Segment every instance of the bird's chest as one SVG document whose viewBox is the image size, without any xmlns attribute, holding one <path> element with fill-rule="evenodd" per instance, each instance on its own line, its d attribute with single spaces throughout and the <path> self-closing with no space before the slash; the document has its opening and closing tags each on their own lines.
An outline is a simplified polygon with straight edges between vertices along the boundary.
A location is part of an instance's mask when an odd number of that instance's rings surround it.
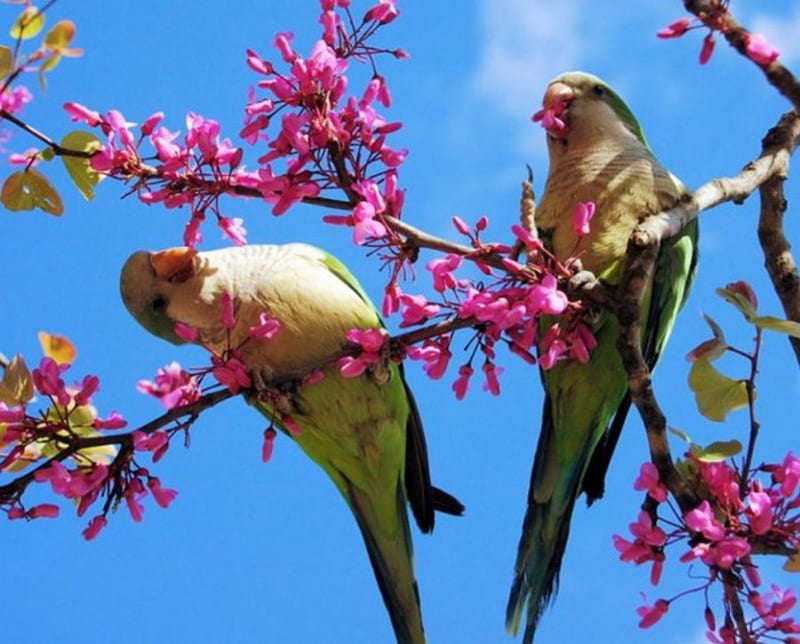
<svg viewBox="0 0 800 644">
<path fill-rule="evenodd" d="M 668 176 L 647 157 L 629 155 L 620 151 L 615 153 L 566 156 L 548 178 L 543 198 L 536 212 L 537 225 L 551 234 L 553 250 L 560 261 L 579 253 L 586 269 L 599 273 L 624 255 L 629 235 L 642 217 L 658 211 L 670 197 L 666 194 L 672 191 L 659 185 L 669 180 Z M 594 202 L 597 211 L 590 223 L 590 233 L 585 236 L 578 236 L 573 224 L 573 210 L 579 202 Z"/>
</svg>

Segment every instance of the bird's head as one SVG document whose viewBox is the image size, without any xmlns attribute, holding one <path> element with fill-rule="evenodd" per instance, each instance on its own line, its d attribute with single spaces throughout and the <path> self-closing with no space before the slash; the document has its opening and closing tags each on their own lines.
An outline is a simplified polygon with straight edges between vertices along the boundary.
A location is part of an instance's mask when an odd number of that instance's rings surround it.
<svg viewBox="0 0 800 644">
<path fill-rule="evenodd" d="M 552 146 L 559 143 L 563 145 L 578 140 L 595 140 L 602 135 L 628 137 L 633 136 L 646 146 L 646 142 L 643 133 L 633 114 L 621 98 L 606 83 L 596 76 L 583 72 L 568 72 L 558 76 L 549 83 L 543 97 L 542 108 L 532 117 L 536 121 L 540 121 L 548 134 L 548 143 Z"/>
<path fill-rule="evenodd" d="M 153 334 L 175 344 L 186 343 L 175 332 L 176 319 L 170 309 L 173 300 L 181 293 L 185 293 L 187 285 L 197 278 L 199 259 L 195 250 L 185 247 L 178 247 L 156 252 L 140 251 L 131 255 L 123 266 L 120 278 L 120 291 L 125 306 L 143 327 Z"/>
</svg>

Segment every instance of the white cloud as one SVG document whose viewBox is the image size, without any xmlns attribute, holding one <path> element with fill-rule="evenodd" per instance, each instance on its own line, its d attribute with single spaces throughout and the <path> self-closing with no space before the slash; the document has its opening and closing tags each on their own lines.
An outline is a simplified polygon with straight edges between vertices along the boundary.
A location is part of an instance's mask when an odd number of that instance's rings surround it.
<svg viewBox="0 0 800 644">
<path fill-rule="evenodd" d="M 763 15 L 756 15 L 751 22 L 751 31 L 763 34 L 770 43 L 781 53 L 780 60 L 783 64 L 790 64 L 800 59 L 800 10 L 792 18 L 780 18 Z"/>
<path fill-rule="evenodd" d="M 481 13 L 483 28 L 482 56 L 474 78 L 474 87 L 477 93 L 489 100 L 489 104 L 510 116 L 528 115 L 533 112 L 548 81 L 561 72 L 577 67 L 583 49 L 579 31 L 583 0 L 560 0 L 543 6 L 529 0 L 481 0 Z"/>
</svg>

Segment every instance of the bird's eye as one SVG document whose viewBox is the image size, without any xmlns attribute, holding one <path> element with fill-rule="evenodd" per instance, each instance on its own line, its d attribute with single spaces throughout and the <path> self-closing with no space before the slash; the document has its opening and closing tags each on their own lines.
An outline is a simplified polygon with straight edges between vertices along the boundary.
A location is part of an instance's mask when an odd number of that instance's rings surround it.
<svg viewBox="0 0 800 644">
<path fill-rule="evenodd" d="M 596 96 L 603 96 L 605 92 L 604 88 L 603 86 L 598 84 L 593 86 L 592 91 Z"/>
<path fill-rule="evenodd" d="M 167 305 L 167 301 L 165 297 L 161 295 L 156 295 L 151 302 L 151 307 L 154 312 L 160 312 L 164 311 Z"/>
</svg>

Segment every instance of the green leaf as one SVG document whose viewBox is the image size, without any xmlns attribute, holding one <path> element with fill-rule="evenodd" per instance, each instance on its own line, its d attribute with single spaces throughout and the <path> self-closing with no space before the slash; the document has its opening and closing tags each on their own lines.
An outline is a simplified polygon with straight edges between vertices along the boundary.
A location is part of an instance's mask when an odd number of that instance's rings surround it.
<svg viewBox="0 0 800 644">
<path fill-rule="evenodd" d="M 62 155 L 61 158 L 68 172 L 74 183 L 86 200 L 92 200 L 95 193 L 94 188 L 104 176 L 90 168 L 89 159 L 77 157 Z M 94 134 L 83 131 L 73 131 L 64 136 L 61 142 L 62 146 L 67 149 L 92 153 L 102 148 L 102 143 Z"/>
<path fill-rule="evenodd" d="M 11 48 L 4 46 L 0 46 L 0 78 L 4 78 L 10 73 L 13 67 L 13 54 Z"/>
<path fill-rule="evenodd" d="M 748 405 L 749 401 L 745 381 L 731 379 L 720 372 L 705 358 L 699 358 L 694 362 L 689 375 L 688 384 L 694 393 L 699 411 L 707 418 L 721 423 L 730 412 Z"/>
<path fill-rule="evenodd" d="M 4 373 L 0 386 L 0 401 L 10 406 L 15 406 L 27 402 L 33 398 L 33 384 L 31 374 L 26 365 L 21 355 L 16 355 L 10 362 Z"/>
<path fill-rule="evenodd" d="M 785 333 L 800 338 L 800 325 L 796 322 L 771 316 L 757 316 L 752 321 L 757 327 Z"/>
<path fill-rule="evenodd" d="M 52 148 L 48 147 L 44 147 L 38 154 L 39 158 L 45 161 L 52 161 L 55 157 L 55 153 Z"/>
<path fill-rule="evenodd" d="M 742 448 L 742 444 L 737 440 L 731 440 L 727 441 L 716 441 L 707 446 L 702 448 L 694 445 L 693 452 L 699 461 L 708 463 L 719 462 L 723 461 L 728 458 L 732 457 L 741 452 Z"/>
<path fill-rule="evenodd" d="M 40 33 L 44 26 L 45 22 L 45 15 L 33 6 L 29 6 L 19 15 L 13 24 L 10 32 L 11 38 L 25 40 L 34 37 Z"/>
<path fill-rule="evenodd" d="M 48 213 L 59 217 L 63 212 L 63 204 L 58 193 L 43 174 L 32 168 L 26 169 L 28 170 L 16 172 L 8 176 L 0 191 L 0 202 L 10 210 L 14 211 L 31 210 L 35 208 L 39 208 Z"/>
</svg>

